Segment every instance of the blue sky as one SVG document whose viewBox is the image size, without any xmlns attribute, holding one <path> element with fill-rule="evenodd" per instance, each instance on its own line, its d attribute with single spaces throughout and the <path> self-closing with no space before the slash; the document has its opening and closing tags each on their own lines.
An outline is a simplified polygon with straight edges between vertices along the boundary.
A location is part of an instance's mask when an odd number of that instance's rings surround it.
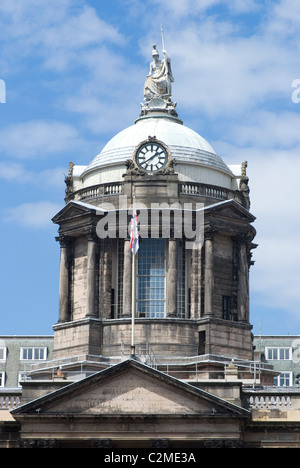
<svg viewBox="0 0 300 468">
<path fill-rule="evenodd" d="M 59 245 L 54 241 L 58 229 L 50 220 L 64 205 L 64 179 L 70 160 L 77 164 L 88 164 L 114 134 L 132 124 L 138 116 L 143 98 L 143 86 L 151 58 L 152 44 L 156 43 L 161 51 L 160 24 L 164 27 L 165 46 L 171 58 L 174 77 L 173 94 L 179 115 L 186 125 L 201 134 L 214 148 L 227 164 L 238 164 L 248 160 L 247 172 L 250 179 L 251 211 L 257 218 L 255 222 L 259 247 L 253 252 L 254 265 L 251 269 L 251 321 L 257 334 L 300 334 L 300 271 L 298 179 L 300 172 L 300 49 L 300 1 L 296 0 L 103 0 L 1 0 L 0 7 L 0 89 L 0 101 L 5 83 L 5 102 L 0 102 L 0 156 L 1 314 L 0 334 L 51 334 L 58 317 Z"/>
</svg>

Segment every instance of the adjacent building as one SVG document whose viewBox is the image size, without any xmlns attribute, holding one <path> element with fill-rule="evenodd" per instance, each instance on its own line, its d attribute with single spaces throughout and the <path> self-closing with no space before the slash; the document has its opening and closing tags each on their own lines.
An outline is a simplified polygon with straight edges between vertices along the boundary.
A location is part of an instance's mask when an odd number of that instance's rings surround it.
<svg viewBox="0 0 300 468">
<path fill-rule="evenodd" d="M 256 336 L 254 340 L 256 358 L 261 361 L 271 364 L 275 370 L 279 373 L 274 379 L 274 385 L 282 387 L 299 386 L 300 382 L 300 335 L 290 335 L 282 336 L 267 335 L 263 336 Z"/>
<path fill-rule="evenodd" d="M 40 363 L 45 364 L 47 361 L 52 360 L 53 336 L 0 336 L 0 393 L 2 389 L 21 389 L 21 381 L 25 379 L 27 375 L 31 370 L 33 364 Z"/>
</svg>

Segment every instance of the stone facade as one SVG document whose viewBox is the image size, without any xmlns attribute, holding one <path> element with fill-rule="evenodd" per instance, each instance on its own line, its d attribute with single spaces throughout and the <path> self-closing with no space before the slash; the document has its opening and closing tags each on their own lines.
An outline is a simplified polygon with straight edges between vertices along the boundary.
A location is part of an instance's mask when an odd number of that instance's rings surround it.
<svg viewBox="0 0 300 468">
<path fill-rule="evenodd" d="M 59 226 L 57 240 L 60 246 L 60 269 L 58 321 L 54 326 L 53 359 L 46 364 L 33 366 L 23 386 L 21 405 L 2 414 L 0 446 L 27 448 L 157 448 L 221 448 L 294 447 L 299 445 L 300 393 L 275 397 L 271 387 L 276 372 L 271 365 L 254 360 L 249 308 L 249 270 L 252 264 L 252 250 L 256 248 L 254 223 L 255 217 L 251 214 L 246 162 L 241 163 L 239 172 L 226 165 L 202 137 L 183 125 L 175 110 L 168 85 L 168 95 L 147 95 L 141 114 L 134 124 L 112 138 L 87 167 L 70 164 L 66 185 L 65 205 L 52 221 Z M 133 254 L 130 247 L 129 223 L 139 213 L 139 250 Z M 158 89 L 155 74 L 148 89 Z M 169 59 L 165 59 L 163 70 L 169 70 Z"/>
<path fill-rule="evenodd" d="M 150 343 L 156 355 L 193 355 L 199 353 L 199 332 L 205 332 L 205 346 L 203 353 L 223 354 L 234 357 L 252 359 L 251 328 L 249 324 L 249 287 L 248 272 L 250 265 L 252 242 L 255 232 L 251 225 L 254 218 L 234 200 L 203 206 L 204 239 L 196 249 L 186 250 L 184 259 L 185 283 L 185 298 L 184 312 L 179 316 L 177 309 L 178 295 L 176 280 L 178 274 L 177 255 L 179 240 L 170 238 L 165 240 L 167 254 L 166 271 L 166 305 L 164 317 L 144 320 L 140 316 L 136 317 L 137 343 Z M 128 343 L 130 333 L 128 329 L 130 325 L 126 318 L 131 316 L 131 256 L 128 239 L 100 239 L 90 234 L 101 217 L 93 205 L 71 202 L 53 219 L 60 224 L 61 259 L 60 306 L 59 322 L 55 327 L 54 359 L 71 354 L 107 354 L 108 347 L 118 357 L 121 342 Z M 116 210 L 114 216 L 120 216 L 120 210 Z M 78 222 L 74 231 L 74 219 Z M 129 222 L 130 214 L 125 218 Z M 174 228 L 171 224 L 171 236 Z M 194 219 L 197 213 L 194 209 Z"/>
</svg>

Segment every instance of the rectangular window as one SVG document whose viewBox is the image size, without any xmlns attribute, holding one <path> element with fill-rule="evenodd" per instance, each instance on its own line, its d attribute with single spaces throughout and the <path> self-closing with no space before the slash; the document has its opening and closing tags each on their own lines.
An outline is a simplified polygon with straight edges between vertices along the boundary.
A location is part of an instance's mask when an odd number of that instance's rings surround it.
<svg viewBox="0 0 300 468">
<path fill-rule="evenodd" d="M 198 335 L 199 336 L 198 351 L 198 355 L 206 354 L 205 353 L 205 347 L 206 339 L 206 335 L 205 331 L 200 331 Z"/>
<path fill-rule="evenodd" d="M 285 386 L 292 386 L 292 373 L 290 372 L 285 372 L 281 373 L 277 376 L 274 379 L 274 386 L 284 387 Z"/>
<path fill-rule="evenodd" d="M 123 311 L 123 283 L 124 261 L 124 240 L 123 242 L 120 238 L 118 241 L 118 261 L 117 268 L 118 274 L 117 295 L 117 299 L 115 295 L 115 300 L 117 300 L 117 314 L 119 318 L 122 317 Z"/>
<path fill-rule="evenodd" d="M 25 347 L 20 349 L 20 359 L 23 360 L 46 360 L 47 358 L 47 348 L 43 347 L 31 347 L 25 348 Z"/>
<path fill-rule="evenodd" d="M 266 348 L 265 355 L 266 353 L 266 359 L 269 360 L 291 360 L 291 348 L 285 347 L 277 347 L 275 348 Z"/>
<path fill-rule="evenodd" d="M 164 317 L 165 311 L 165 239 L 156 239 L 144 238 L 140 244 L 138 256 L 137 290 L 137 314 L 139 317 L 154 318 L 160 318 Z"/>
<path fill-rule="evenodd" d="M 5 347 L 0 347 L 0 361 L 6 361 L 7 355 L 7 348 Z"/>
<path fill-rule="evenodd" d="M 186 318 L 185 308 L 186 310 L 186 284 L 185 277 L 186 279 L 185 258 L 185 243 L 181 241 L 178 241 L 177 260 L 177 313 L 178 317 L 182 318 Z"/>
<path fill-rule="evenodd" d="M 231 297 L 229 296 L 222 296 L 222 315 L 223 319 L 227 320 L 231 320 Z"/>
<path fill-rule="evenodd" d="M 0 387 L 4 387 L 5 385 L 5 373 L 4 371 L 0 371 Z"/>
</svg>

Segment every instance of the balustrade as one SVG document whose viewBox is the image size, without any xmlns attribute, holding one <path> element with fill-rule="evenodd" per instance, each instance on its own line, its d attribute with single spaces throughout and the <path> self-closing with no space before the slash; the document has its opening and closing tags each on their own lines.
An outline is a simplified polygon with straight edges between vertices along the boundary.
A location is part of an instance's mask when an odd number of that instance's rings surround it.
<svg viewBox="0 0 300 468">
<path fill-rule="evenodd" d="M 111 183 L 109 184 L 101 184 L 79 190 L 78 191 L 74 193 L 75 199 L 76 198 L 80 201 L 84 201 L 86 200 L 103 196 L 118 195 L 123 193 L 123 184 L 121 183 Z"/>
<path fill-rule="evenodd" d="M 251 409 L 266 409 L 270 410 L 274 409 L 278 409 L 282 410 L 291 408 L 291 401 L 290 397 L 281 396 L 271 396 L 273 397 L 265 396 L 257 396 L 255 397 L 251 396 L 249 400 L 250 408 Z"/>
<path fill-rule="evenodd" d="M 227 189 L 220 188 L 213 186 L 209 186 L 204 184 L 190 183 L 186 183 L 184 184 L 180 184 L 179 191 L 182 194 L 193 195 L 197 195 L 209 197 L 216 198 L 224 200 L 228 199 L 228 193 L 229 193 Z"/>
<path fill-rule="evenodd" d="M 7 397 L 2 396 L 1 398 L 0 396 L 0 410 L 11 410 L 21 405 L 19 396 L 16 397 L 12 396 L 5 396 Z"/>
</svg>

